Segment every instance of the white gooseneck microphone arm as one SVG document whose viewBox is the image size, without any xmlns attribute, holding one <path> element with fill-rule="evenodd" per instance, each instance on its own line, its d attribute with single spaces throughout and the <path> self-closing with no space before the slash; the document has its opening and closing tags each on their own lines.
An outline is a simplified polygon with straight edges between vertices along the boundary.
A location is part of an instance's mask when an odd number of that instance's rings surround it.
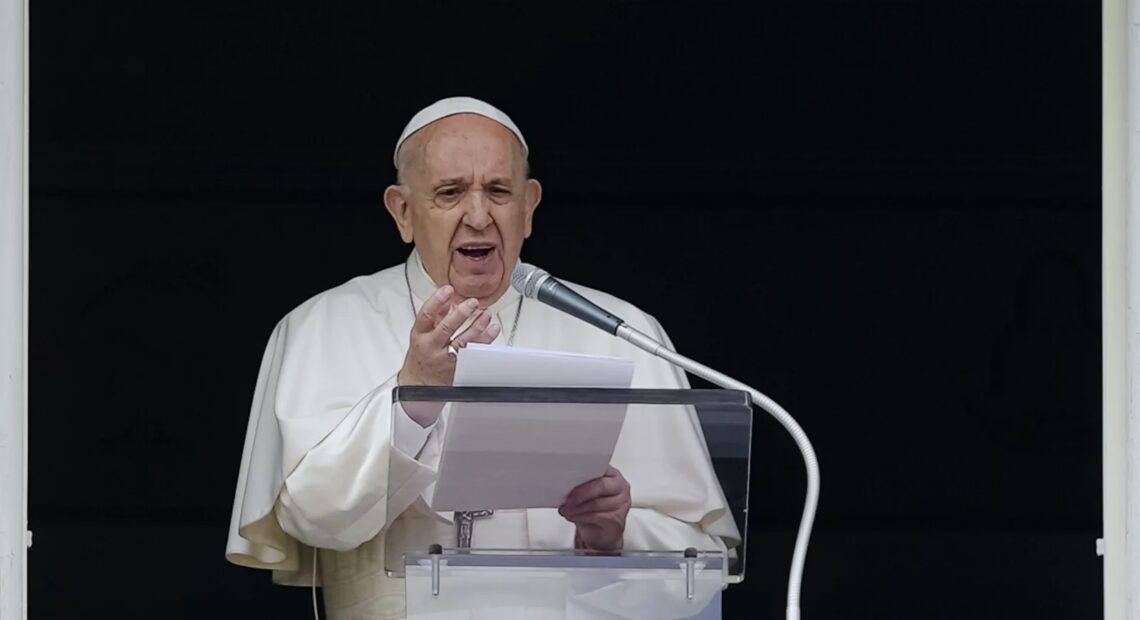
<svg viewBox="0 0 1140 620">
<path fill-rule="evenodd" d="M 750 394 L 752 402 L 775 418 L 791 435 L 802 453 L 807 476 L 807 489 L 803 511 L 797 536 L 789 575 L 787 593 L 786 620 L 800 620 L 800 596 L 803 570 L 819 497 L 820 477 L 817 458 L 813 447 L 805 433 L 791 415 L 772 399 L 755 389 L 722 373 L 681 355 L 645 334 L 623 323 L 614 334 L 638 347 L 720 387 L 744 391 Z"/>
<path fill-rule="evenodd" d="M 803 456 L 807 477 L 807 490 L 788 580 L 786 620 L 800 620 L 800 595 L 804 565 L 816 511 L 820 489 L 820 476 L 816 454 L 806 434 L 790 414 L 773 400 L 757 390 L 722 373 L 681 355 L 653 338 L 633 328 L 617 317 L 596 306 L 556 280 L 546 272 L 531 265 L 519 263 L 512 274 L 512 286 L 526 297 L 537 299 L 594 325 L 692 374 L 724 388 L 746 391 L 753 403 L 771 415 L 785 428 L 795 441 Z"/>
</svg>

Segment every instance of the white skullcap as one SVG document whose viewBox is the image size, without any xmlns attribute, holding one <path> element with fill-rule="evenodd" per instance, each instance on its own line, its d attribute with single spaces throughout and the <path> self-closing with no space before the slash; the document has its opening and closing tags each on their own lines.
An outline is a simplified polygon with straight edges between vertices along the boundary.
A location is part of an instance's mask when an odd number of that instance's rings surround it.
<svg viewBox="0 0 1140 620">
<path fill-rule="evenodd" d="M 524 156 L 528 154 L 528 146 L 521 132 L 511 119 L 502 111 L 483 101 L 469 97 L 452 97 L 439 100 L 424 108 L 414 115 L 404 129 L 396 144 L 393 157 L 393 163 L 398 169 L 398 154 L 402 145 L 412 134 L 431 123 L 451 115 L 467 113 L 480 115 L 495 121 L 502 125 L 513 133 L 522 145 Z"/>
</svg>

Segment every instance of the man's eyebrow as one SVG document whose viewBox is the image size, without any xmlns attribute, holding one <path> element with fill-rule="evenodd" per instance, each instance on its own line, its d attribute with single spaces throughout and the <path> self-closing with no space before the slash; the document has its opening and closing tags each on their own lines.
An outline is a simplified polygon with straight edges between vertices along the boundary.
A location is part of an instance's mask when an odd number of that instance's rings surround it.
<svg viewBox="0 0 1140 620">
<path fill-rule="evenodd" d="M 487 185 L 494 184 L 506 185 L 508 186 L 512 184 L 512 179 L 509 177 L 496 177 L 487 181 Z"/>
<path fill-rule="evenodd" d="M 449 178 L 441 179 L 434 183 L 434 187 L 438 188 L 447 185 L 456 185 L 464 183 L 465 179 L 462 177 L 453 177 Z"/>
</svg>

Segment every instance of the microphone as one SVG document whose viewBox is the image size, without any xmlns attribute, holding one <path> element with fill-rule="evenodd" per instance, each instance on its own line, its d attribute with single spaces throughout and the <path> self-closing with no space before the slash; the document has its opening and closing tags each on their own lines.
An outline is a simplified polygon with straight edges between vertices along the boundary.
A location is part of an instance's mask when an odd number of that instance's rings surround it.
<svg viewBox="0 0 1140 620">
<path fill-rule="evenodd" d="M 519 262 L 511 274 L 511 286 L 525 297 L 537 300 L 597 327 L 608 333 L 616 335 L 619 327 L 625 323 L 622 319 L 608 312 L 568 287 L 543 270 L 532 265 Z"/>
<path fill-rule="evenodd" d="M 803 510 L 794 548 L 787 589 L 786 620 L 801 620 L 800 604 L 803 571 L 817 507 L 820 488 L 820 478 L 818 462 L 814 449 L 806 434 L 792 416 L 774 400 L 754 388 L 718 371 L 684 356 L 649 335 L 634 328 L 622 320 L 581 296 L 540 268 L 519 262 L 511 274 L 512 287 L 525 297 L 535 299 L 602 329 L 688 372 L 723 388 L 747 392 L 755 405 L 765 411 L 784 427 L 799 447 L 805 465 L 807 485 Z"/>
</svg>

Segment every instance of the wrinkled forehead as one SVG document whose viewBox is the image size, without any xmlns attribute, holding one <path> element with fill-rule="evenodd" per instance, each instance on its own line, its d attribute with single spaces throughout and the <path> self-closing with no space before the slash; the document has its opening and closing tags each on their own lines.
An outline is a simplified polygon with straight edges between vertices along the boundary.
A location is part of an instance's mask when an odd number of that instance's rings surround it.
<svg viewBox="0 0 1140 620">
<path fill-rule="evenodd" d="M 400 161 L 406 166 L 416 169 L 416 173 L 431 178 L 468 178 L 473 175 L 480 178 L 501 177 L 508 178 L 524 175 L 525 166 L 521 143 L 513 133 L 498 122 L 476 114 L 457 114 L 435 121 L 416 132 L 402 145 Z"/>
</svg>

